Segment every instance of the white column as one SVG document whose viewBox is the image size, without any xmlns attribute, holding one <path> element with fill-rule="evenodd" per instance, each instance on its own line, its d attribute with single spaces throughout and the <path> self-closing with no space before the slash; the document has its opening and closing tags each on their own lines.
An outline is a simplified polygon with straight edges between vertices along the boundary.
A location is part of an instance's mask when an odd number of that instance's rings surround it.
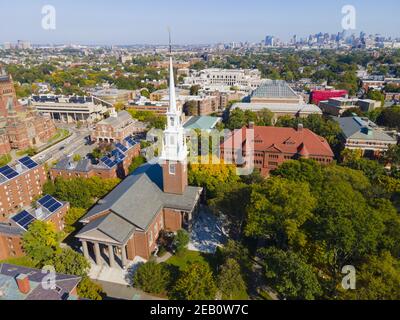
<svg viewBox="0 0 400 320">
<path fill-rule="evenodd" d="M 88 250 L 87 242 L 83 240 L 81 241 L 82 243 L 83 253 L 85 258 L 88 260 L 90 259 L 89 253 Z"/>
<path fill-rule="evenodd" d="M 127 265 L 126 251 L 126 247 L 125 245 L 121 247 L 121 251 L 122 251 L 121 255 L 122 265 L 124 269 Z"/>
<path fill-rule="evenodd" d="M 114 253 L 113 246 L 111 245 L 108 246 L 109 255 L 110 267 L 113 268 L 115 267 L 115 262 Z"/>
<path fill-rule="evenodd" d="M 96 264 L 99 265 L 101 264 L 101 259 L 100 248 L 99 243 L 95 242 L 97 243 L 94 243 L 95 255 Z"/>
</svg>

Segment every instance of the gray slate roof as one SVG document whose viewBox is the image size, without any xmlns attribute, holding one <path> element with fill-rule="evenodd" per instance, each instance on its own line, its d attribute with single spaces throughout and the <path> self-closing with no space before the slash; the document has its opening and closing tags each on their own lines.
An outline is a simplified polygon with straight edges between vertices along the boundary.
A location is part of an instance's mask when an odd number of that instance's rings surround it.
<svg viewBox="0 0 400 320">
<path fill-rule="evenodd" d="M 0 234 L 13 235 L 18 236 L 22 236 L 24 232 L 25 231 L 21 228 L 20 227 L 9 224 L 4 223 L 0 223 Z"/>
<path fill-rule="evenodd" d="M 82 278 L 72 275 L 56 274 L 56 289 L 53 290 L 49 289 L 44 289 L 41 284 L 43 279 L 48 273 L 42 273 L 42 270 L 7 264 L 0 264 L 0 290 L 3 294 L 0 299 L 13 300 L 56 300 L 75 299 L 78 297 L 69 296 L 72 290 L 77 286 L 81 279 Z M 28 294 L 22 294 L 19 290 L 15 278 L 21 274 L 29 275 L 29 278 L 31 290 Z"/>
<path fill-rule="evenodd" d="M 390 136 L 381 130 L 380 130 L 378 126 L 372 122 L 366 119 L 365 120 L 358 117 L 346 117 L 342 118 L 336 118 L 336 120 L 339 124 L 342 130 L 344 137 L 347 139 L 367 140 L 372 141 L 381 141 L 396 142 L 396 139 Z M 370 129 L 370 134 L 369 134 L 361 129 L 366 128 Z"/>
<path fill-rule="evenodd" d="M 118 112 L 117 117 L 112 117 L 112 116 L 103 120 L 98 123 L 100 124 L 107 124 L 117 128 L 118 127 L 124 123 L 130 121 L 132 121 L 132 117 L 129 112 L 125 111 L 122 111 Z"/>
<path fill-rule="evenodd" d="M 159 177 L 156 177 L 162 172 L 159 164 L 145 164 L 137 170 L 137 172 L 123 180 L 120 184 L 86 214 L 80 221 L 87 224 L 77 235 L 78 238 L 84 238 L 85 234 L 97 230 L 120 243 L 125 243 L 136 229 L 146 230 L 151 223 L 162 208 L 170 208 L 185 211 L 191 211 L 195 205 L 202 188 L 194 187 L 187 187 L 184 195 L 176 195 L 164 193 L 159 184 Z M 96 217 L 108 212 L 112 212 L 107 215 L 96 219 Z"/>
<path fill-rule="evenodd" d="M 89 172 L 92 166 L 91 161 L 88 159 L 83 159 L 77 162 L 73 161 L 72 157 L 66 157 L 62 159 L 54 166 L 55 169 L 62 170 L 73 170 L 81 172 Z"/>
</svg>

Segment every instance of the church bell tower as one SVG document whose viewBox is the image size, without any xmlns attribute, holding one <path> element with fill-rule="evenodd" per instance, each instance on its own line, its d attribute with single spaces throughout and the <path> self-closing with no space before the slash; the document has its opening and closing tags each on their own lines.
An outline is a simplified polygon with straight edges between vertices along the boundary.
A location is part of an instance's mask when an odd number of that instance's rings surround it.
<svg viewBox="0 0 400 320">
<path fill-rule="evenodd" d="M 182 109 L 177 107 L 172 57 L 171 40 L 170 42 L 170 61 L 169 72 L 170 76 L 169 87 L 169 108 L 167 114 L 167 126 L 164 135 L 163 148 L 161 157 L 163 170 L 163 176 L 164 192 L 174 194 L 183 194 L 185 191 L 188 184 L 187 161 L 187 149 L 184 130 L 181 119 L 182 115 Z"/>
</svg>

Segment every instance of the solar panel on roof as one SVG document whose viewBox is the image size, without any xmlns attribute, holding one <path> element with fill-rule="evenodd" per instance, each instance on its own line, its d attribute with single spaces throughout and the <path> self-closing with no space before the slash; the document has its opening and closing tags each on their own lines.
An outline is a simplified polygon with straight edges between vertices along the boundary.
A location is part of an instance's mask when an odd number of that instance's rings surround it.
<svg viewBox="0 0 400 320">
<path fill-rule="evenodd" d="M 26 230 L 27 230 L 29 226 L 35 219 L 30 213 L 25 210 L 24 210 L 12 218 L 13 221 Z"/>
<path fill-rule="evenodd" d="M 116 163 L 113 162 L 110 158 L 106 157 L 105 157 L 101 159 L 101 163 L 102 161 L 107 167 L 112 168 Z"/>
<path fill-rule="evenodd" d="M 117 143 L 116 146 L 117 148 L 123 152 L 125 152 L 129 150 L 123 145 L 121 143 Z"/>
<path fill-rule="evenodd" d="M 11 179 L 19 175 L 18 172 L 17 172 L 10 167 L 9 166 L 5 166 L 0 168 L 0 173 L 6 177 L 7 179 Z"/>
<path fill-rule="evenodd" d="M 25 157 L 19 160 L 19 162 L 23 164 L 25 166 L 30 169 L 34 168 L 39 165 L 29 157 Z"/>
<path fill-rule="evenodd" d="M 38 201 L 39 203 L 49 211 L 52 213 L 56 211 L 60 208 L 62 207 L 62 203 L 61 203 L 51 196 L 50 195 L 46 195 L 46 196 L 39 200 Z"/>
</svg>

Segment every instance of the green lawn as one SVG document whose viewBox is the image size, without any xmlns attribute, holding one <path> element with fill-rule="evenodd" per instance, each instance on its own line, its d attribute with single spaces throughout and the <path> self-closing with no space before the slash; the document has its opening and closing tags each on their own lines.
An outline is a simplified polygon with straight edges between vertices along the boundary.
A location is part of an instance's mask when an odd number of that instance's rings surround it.
<svg viewBox="0 0 400 320">
<path fill-rule="evenodd" d="M 211 256 L 210 255 L 206 255 L 199 252 L 186 250 L 185 252 L 179 255 L 175 255 L 166 261 L 166 265 L 167 264 L 177 267 L 180 271 L 184 271 L 187 266 L 195 262 L 207 264 L 209 261 Z"/>
<path fill-rule="evenodd" d="M 57 133 L 54 136 L 49 139 L 48 143 L 52 143 L 57 141 L 63 139 L 69 135 L 69 131 L 65 129 L 58 129 Z"/>
</svg>

